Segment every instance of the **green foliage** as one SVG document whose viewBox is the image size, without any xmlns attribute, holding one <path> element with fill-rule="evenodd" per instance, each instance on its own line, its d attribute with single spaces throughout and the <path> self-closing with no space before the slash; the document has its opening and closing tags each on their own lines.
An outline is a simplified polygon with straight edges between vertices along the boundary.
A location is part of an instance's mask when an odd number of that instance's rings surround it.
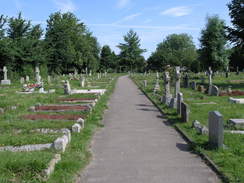
<svg viewBox="0 0 244 183">
<path fill-rule="evenodd" d="M 112 51 L 108 45 L 107 45 L 103 46 L 103 47 L 101 51 L 100 58 L 100 70 L 103 71 L 114 71 L 117 67 L 117 62 L 115 61 L 117 61 L 115 53 L 113 52 Z"/>
<path fill-rule="evenodd" d="M 45 39 L 46 47 L 48 51 L 48 65 L 50 73 L 67 73 L 74 70 L 75 67 L 77 70 L 86 69 L 82 67 L 87 67 L 92 70 L 96 70 L 97 68 L 99 57 L 99 53 L 100 49 L 96 39 L 86 28 L 84 24 L 79 22 L 75 15 L 71 13 L 64 13 L 58 12 L 51 14 L 47 22 L 47 30 Z"/>
<path fill-rule="evenodd" d="M 120 67 L 123 68 L 123 71 L 141 71 L 143 68 L 145 64 L 145 61 L 143 55 L 142 57 L 142 53 L 146 51 L 146 50 L 140 48 L 140 41 L 139 37 L 136 32 L 132 31 L 134 30 L 129 30 L 129 31 L 124 37 L 124 39 L 125 43 L 120 43 L 117 47 L 121 50 L 119 56 Z"/>
<path fill-rule="evenodd" d="M 158 44 L 156 51 L 149 57 L 148 62 L 148 69 L 155 70 L 162 70 L 166 65 L 177 66 L 184 66 L 190 68 L 191 68 L 192 64 L 197 62 L 197 54 L 195 46 L 192 40 L 192 37 L 186 34 L 173 34 L 168 36 L 167 36 L 165 40 L 162 43 Z"/>
<path fill-rule="evenodd" d="M 229 37 L 232 42 L 237 43 L 235 44 L 243 48 L 244 44 L 244 4 L 243 0 L 232 0 L 231 3 L 228 4 L 228 6 L 230 13 L 231 21 L 234 27 L 233 28 L 229 27 L 227 29 L 229 33 Z"/>
<path fill-rule="evenodd" d="M 227 40 L 225 30 L 225 22 L 222 20 L 217 16 L 213 16 L 211 17 L 207 17 L 207 23 L 205 29 L 202 30 L 201 34 L 200 43 L 201 41 L 200 58 L 201 62 L 204 69 L 206 69 L 211 66 L 214 71 L 222 69 L 223 71 L 224 69 L 229 63 L 228 56 L 229 56 L 228 52 L 226 48 Z"/>
</svg>

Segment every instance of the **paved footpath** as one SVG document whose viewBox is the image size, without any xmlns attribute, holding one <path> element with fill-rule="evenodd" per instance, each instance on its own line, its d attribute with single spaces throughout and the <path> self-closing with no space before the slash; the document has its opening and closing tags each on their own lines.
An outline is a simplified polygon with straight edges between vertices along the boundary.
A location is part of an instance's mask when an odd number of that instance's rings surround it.
<svg viewBox="0 0 244 183">
<path fill-rule="evenodd" d="M 97 132 L 92 143 L 92 148 L 93 158 L 91 162 L 81 175 L 80 179 L 76 183 L 213 183 L 220 182 L 215 174 L 210 168 L 206 166 L 198 156 L 189 152 L 189 148 L 185 141 L 180 136 L 172 127 L 168 126 L 164 123 L 166 120 L 162 118 L 161 114 L 146 97 L 142 93 L 137 87 L 126 75 L 119 78 L 115 91 L 110 100 L 109 105 L 109 110 L 105 112 L 104 123 L 105 127 Z"/>
</svg>

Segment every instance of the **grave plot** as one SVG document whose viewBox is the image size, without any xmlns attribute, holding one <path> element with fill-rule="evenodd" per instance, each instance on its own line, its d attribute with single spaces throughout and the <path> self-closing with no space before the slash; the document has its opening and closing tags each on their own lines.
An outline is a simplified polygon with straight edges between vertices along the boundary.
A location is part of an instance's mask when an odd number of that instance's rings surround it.
<svg viewBox="0 0 244 183">
<path fill-rule="evenodd" d="M 76 104 L 72 105 L 58 104 L 54 104 L 50 105 L 42 105 L 32 106 L 29 110 L 33 111 L 34 112 L 41 112 L 39 111 L 48 112 L 58 112 L 75 111 L 82 111 L 86 112 L 91 110 L 91 106 L 89 105 L 74 105 Z"/>
<path fill-rule="evenodd" d="M 143 75 L 135 74 L 132 78 L 165 113 L 169 119 L 168 124 L 172 123 L 175 125 L 187 134 L 197 146 L 197 149 L 208 156 L 220 169 L 229 178 L 230 182 L 240 182 L 244 181 L 243 169 L 244 159 L 243 148 L 244 150 L 244 130 L 243 126 L 244 112 L 244 105 L 237 103 L 242 103 L 243 97 L 241 97 L 242 92 L 236 92 L 237 90 L 242 91 L 244 87 L 243 83 L 232 83 L 228 81 L 235 79 L 237 80 L 244 77 L 243 72 L 238 76 L 235 74 L 231 74 L 227 80 L 224 76 L 214 74 L 213 83 L 218 86 L 222 90 L 227 90 L 228 88 L 232 88 L 232 94 L 238 96 L 233 98 L 234 102 L 230 102 L 229 96 L 211 96 L 204 92 L 202 93 L 192 89 L 189 81 L 189 88 L 183 88 L 184 84 L 183 77 L 181 80 L 182 85 L 181 86 L 180 91 L 182 95 L 180 100 L 188 105 L 189 113 L 184 113 L 188 115 L 183 115 L 178 111 L 178 107 L 175 109 L 171 108 L 170 103 L 166 105 L 162 103 L 162 97 L 165 96 L 175 97 L 176 83 L 175 84 L 176 79 L 173 71 L 170 75 L 170 87 L 165 89 L 165 81 L 161 78 L 159 82 L 160 90 L 156 96 L 154 90 L 157 79 L 156 73 L 147 74 Z M 221 150 L 217 151 L 210 148 L 209 129 L 209 111 L 218 111 L 222 115 L 223 123 L 223 138 L 218 136 L 220 141 L 215 141 L 220 143 L 223 139 L 223 146 L 218 146 Z M 202 73 L 200 74 L 189 74 L 190 78 L 200 78 L 195 81 L 207 87 L 208 83 L 202 83 L 200 79 L 203 75 L 207 81 L 208 76 Z M 216 140 L 217 131 L 212 131 L 213 138 L 211 140 L 212 142 Z M 212 125 L 211 130 L 216 127 L 215 121 L 216 123 L 217 118 L 213 117 L 212 118 L 214 122 Z M 147 80 L 147 86 L 142 85 L 144 80 Z M 182 122 L 186 121 L 187 117 L 189 122 Z"/>
<path fill-rule="evenodd" d="M 83 158 L 84 155 L 76 154 L 82 150 L 77 149 L 73 152 L 73 148 L 80 148 L 84 149 L 82 143 L 86 143 L 88 139 L 83 137 L 81 131 L 85 126 L 85 120 L 88 116 L 93 115 L 90 110 L 98 101 L 100 97 L 97 93 L 93 94 L 74 94 L 70 96 L 64 95 L 61 81 L 55 80 L 43 83 L 46 91 L 55 88 L 56 92 L 47 94 L 37 92 L 33 95 L 18 94 L 16 91 L 21 91 L 23 83 L 38 83 L 41 76 L 37 68 L 36 77 L 34 79 L 28 77 L 28 81 L 22 78 L 20 82 L 12 81 L 10 85 L 1 89 L 0 94 L 0 108 L 4 109 L 0 117 L 0 182 L 9 182 L 10 180 L 41 182 L 46 181 L 55 169 L 55 165 L 62 160 L 62 155 L 68 151 L 76 157 Z M 70 141 L 73 137 L 72 133 L 77 133 L 74 137 L 79 143 L 75 147 L 69 148 L 71 146 Z M 40 104 L 35 106 L 33 112 L 27 110 L 35 104 Z M 73 87 L 73 82 L 79 84 L 76 79 L 71 81 Z M 103 86 L 98 84 L 99 88 L 103 88 Z M 74 162 L 71 156 L 70 162 Z M 96 118 L 92 118 L 92 120 L 99 120 Z"/>
</svg>

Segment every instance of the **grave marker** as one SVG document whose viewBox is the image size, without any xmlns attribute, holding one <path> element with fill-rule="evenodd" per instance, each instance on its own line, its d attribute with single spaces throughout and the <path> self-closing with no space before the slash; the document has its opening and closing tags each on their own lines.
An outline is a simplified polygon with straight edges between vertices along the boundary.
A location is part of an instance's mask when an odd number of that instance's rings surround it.
<svg viewBox="0 0 244 183">
<path fill-rule="evenodd" d="M 1 84 L 4 85 L 9 85 L 12 83 L 10 82 L 12 81 L 8 80 L 7 73 L 8 71 L 6 66 L 3 67 L 4 78 L 5 79 L 1 80 Z"/>
</svg>

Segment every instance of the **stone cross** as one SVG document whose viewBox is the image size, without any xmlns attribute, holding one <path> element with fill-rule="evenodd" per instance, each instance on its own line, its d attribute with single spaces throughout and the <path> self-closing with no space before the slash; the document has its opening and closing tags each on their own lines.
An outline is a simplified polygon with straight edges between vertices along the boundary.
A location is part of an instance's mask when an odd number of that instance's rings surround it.
<svg viewBox="0 0 244 183">
<path fill-rule="evenodd" d="M 12 83 L 10 82 L 12 81 L 8 80 L 7 73 L 8 71 L 6 66 L 4 66 L 2 71 L 4 72 L 4 78 L 5 79 L 1 80 L 1 84 L 4 85 L 9 85 Z"/>
<path fill-rule="evenodd" d="M 181 76 L 180 71 L 180 67 L 175 67 L 175 80 L 176 78 L 175 83 L 175 98 L 177 98 L 177 95 L 180 91 L 180 80 Z"/>
<path fill-rule="evenodd" d="M 211 147 L 216 149 L 221 148 L 223 147 L 224 135 L 223 118 L 223 116 L 217 111 L 211 111 L 213 112 L 209 112 L 208 122 L 209 130 L 209 143 Z"/>
</svg>

